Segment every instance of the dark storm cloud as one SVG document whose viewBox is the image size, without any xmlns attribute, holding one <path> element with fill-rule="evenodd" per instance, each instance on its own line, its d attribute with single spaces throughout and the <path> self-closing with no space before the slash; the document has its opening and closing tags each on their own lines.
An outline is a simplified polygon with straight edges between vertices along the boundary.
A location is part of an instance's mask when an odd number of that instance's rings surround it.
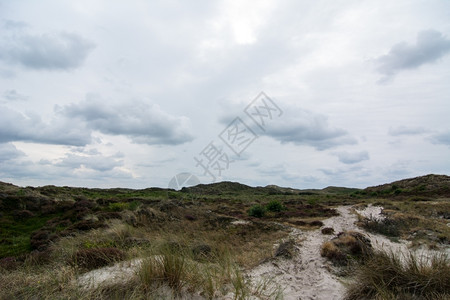
<svg viewBox="0 0 450 300">
<path fill-rule="evenodd" d="M 427 30 L 418 33 L 417 40 L 415 45 L 411 45 L 405 42 L 403 42 L 396 44 L 390 49 L 389 53 L 376 59 L 378 66 L 378 71 L 384 74 L 388 77 L 392 76 L 402 70 L 417 68 L 424 64 L 434 62 L 441 58 L 445 55 L 450 52 L 450 40 L 445 37 L 441 32 L 434 30 Z"/>
<path fill-rule="evenodd" d="M 190 131 L 189 120 L 184 117 L 175 117 L 168 114 L 163 111 L 156 105 L 148 105 L 144 103 L 135 101 L 126 104 L 118 105 L 107 105 L 102 101 L 95 99 L 91 99 L 80 103 L 68 105 L 61 109 L 61 113 L 68 118 L 86 123 L 86 126 L 93 130 L 97 130 L 105 134 L 116 135 L 123 135 L 129 137 L 133 142 L 145 144 L 157 144 L 176 145 L 191 141 L 193 137 Z"/>
<path fill-rule="evenodd" d="M 82 124 L 71 123 L 71 121 L 63 118 L 54 118 L 51 122 L 47 123 L 41 120 L 40 116 L 31 114 L 23 114 L 14 110 L 4 107 L 0 107 L 0 111 L 2 115 L 0 119 L 0 143 L 15 141 L 22 141 L 49 144 L 57 144 L 78 146 L 82 146 L 90 143 L 91 139 L 90 131 L 85 128 Z"/>
<path fill-rule="evenodd" d="M 414 127 L 401 126 L 397 127 L 391 127 L 389 130 L 389 135 L 393 136 L 410 135 L 418 135 L 429 132 L 430 131 L 425 128 L 421 127 Z"/>
<path fill-rule="evenodd" d="M 303 110 L 286 110 L 286 116 L 284 116 L 279 120 L 272 122 L 267 128 L 266 135 L 267 135 L 283 143 L 293 143 L 299 145 L 307 145 L 315 148 L 318 150 L 324 150 L 346 144 L 354 144 L 358 143 L 355 139 L 349 136 L 346 130 L 338 128 L 334 128 L 329 125 L 326 116 Z"/>
<path fill-rule="evenodd" d="M 8 36 L 0 40 L 1 44 L 0 49 L 0 59 L 10 64 L 18 64 L 30 69 L 39 70 L 67 70 L 74 69 L 82 65 L 85 60 L 94 47 L 93 43 L 76 34 L 63 32 L 56 34 L 32 35 L 20 33 Z"/>
<path fill-rule="evenodd" d="M 339 161 L 345 164 L 354 164 L 365 160 L 369 160 L 369 153 L 366 151 L 359 151 L 361 152 L 356 152 L 352 153 L 348 152 L 338 152 L 334 154 L 338 157 Z"/>
</svg>

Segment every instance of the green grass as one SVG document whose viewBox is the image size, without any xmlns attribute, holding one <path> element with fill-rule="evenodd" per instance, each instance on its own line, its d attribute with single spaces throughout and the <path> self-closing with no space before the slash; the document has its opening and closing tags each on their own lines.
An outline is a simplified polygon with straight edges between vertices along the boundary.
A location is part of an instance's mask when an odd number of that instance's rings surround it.
<svg viewBox="0 0 450 300">
<path fill-rule="evenodd" d="M 44 216 L 37 216 L 22 220 L 16 220 L 11 216 L 3 216 L 0 220 L 0 235 L 1 239 L 0 246 L 0 258 L 10 256 L 16 256 L 27 253 L 31 250 L 30 241 L 30 236 L 32 232 L 41 228 L 49 220 L 55 217 L 57 215 L 48 215 Z"/>
</svg>

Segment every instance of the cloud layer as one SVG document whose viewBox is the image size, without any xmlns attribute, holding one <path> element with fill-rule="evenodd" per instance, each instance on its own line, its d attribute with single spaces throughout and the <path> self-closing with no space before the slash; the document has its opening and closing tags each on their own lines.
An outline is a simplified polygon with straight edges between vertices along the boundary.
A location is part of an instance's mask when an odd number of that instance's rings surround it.
<svg viewBox="0 0 450 300">
<path fill-rule="evenodd" d="M 403 70 L 417 68 L 425 64 L 435 62 L 450 52 L 450 39 L 447 39 L 441 32 L 430 29 L 418 33 L 416 43 L 415 45 L 411 45 L 405 42 L 401 42 L 396 44 L 390 49 L 389 53 L 376 59 L 376 63 L 378 64 L 378 71 L 388 77 L 394 76 L 394 75 Z"/>
<path fill-rule="evenodd" d="M 38 70 L 70 70 L 80 67 L 94 47 L 93 43 L 77 34 L 62 32 L 61 33 L 51 34 L 33 35 L 22 33 L 10 35 L 0 40 L 1 44 L 0 49 L 0 59 L 12 65 L 17 64 L 29 69 Z"/>
<path fill-rule="evenodd" d="M 277 121 L 272 123 L 268 126 L 265 134 L 283 143 L 292 143 L 296 145 L 304 145 L 313 147 L 318 150 L 324 150 L 343 145 L 356 144 L 357 142 L 355 138 L 351 137 L 345 129 L 337 128 L 330 125 L 326 116 L 324 115 L 305 110 L 297 109 L 288 109 L 286 114 Z"/>
<path fill-rule="evenodd" d="M 32 113 L 24 114 L 6 107 L 0 107 L 5 116 L 0 119 L 0 142 L 21 141 L 39 143 L 78 146 L 85 146 L 91 142 L 93 131 L 97 131 L 109 135 L 124 135 L 136 143 L 155 145 L 175 145 L 184 143 L 192 140 L 193 136 L 190 130 L 189 120 L 185 117 L 176 117 L 164 112 L 156 105 L 149 105 L 134 100 L 124 105 L 109 105 L 99 100 L 87 100 L 82 102 L 61 107 L 57 107 L 55 117 L 49 122 L 43 121 L 40 116 Z"/>
</svg>

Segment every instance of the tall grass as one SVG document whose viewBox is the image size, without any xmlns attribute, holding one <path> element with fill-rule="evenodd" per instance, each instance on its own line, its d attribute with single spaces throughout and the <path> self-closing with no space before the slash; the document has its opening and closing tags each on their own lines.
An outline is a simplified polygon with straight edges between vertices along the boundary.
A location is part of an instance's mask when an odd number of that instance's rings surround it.
<svg viewBox="0 0 450 300">
<path fill-rule="evenodd" d="M 389 252 L 383 250 L 375 253 L 358 268 L 355 275 L 356 280 L 350 284 L 345 297 L 346 300 L 367 299 L 450 299 L 450 262 L 447 255 L 440 253 L 434 254 L 430 257 L 418 256 L 412 253 L 404 254 Z"/>
</svg>

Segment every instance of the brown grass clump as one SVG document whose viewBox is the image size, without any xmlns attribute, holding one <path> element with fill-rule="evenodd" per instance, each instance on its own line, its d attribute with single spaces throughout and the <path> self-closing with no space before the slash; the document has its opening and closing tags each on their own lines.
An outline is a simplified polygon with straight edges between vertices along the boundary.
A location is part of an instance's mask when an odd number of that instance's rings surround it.
<svg viewBox="0 0 450 300">
<path fill-rule="evenodd" d="M 350 284 L 345 297 L 346 300 L 367 299 L 431 299 L 435 300 L 440 299 L 450 299 L 450 262 L 448 258 L 445 254 L 436 254 L 428 258 L 419 258 L 415 255 L 410 253 L 404 257 L 400 254 L 394 254 L 393 252 L 379 251 L 370 256 L 364 263 L 360 265 L 356 271 L 354 282 Z"/>
<path fill-rule="evenodd" d="M 125 253 L 117 248 L 92 248 L 90 249 L 82 249 L 77 251 L 73 256 L 70 263 L 75 266 L 79 267 L 86 270 L 90 270 L 106 266 L 114 262 L 122 260 L 125 258 Z"/>
<path fill-rule="evenodd" d="M 330 241 L 324 243 L 321 248 L 321 256 L 326 257 L 332 261 L 336 264 L 341 265 L 347 265 L 350 259 L 360 259 L 364 258 L 372 253 L 372 248 L 370 240 L 360 233 L 356 232 L 348 231 L 350 232 L 342 232 L 338 234 L 338 236 Z"/>
<path fill-rule="evenodd" d="M 330 241 L 328 241 L 323 244 L 321 248 L 321 252 L 320 253 L 322 257 L 326 257 L 331 260 L 338 261 L 344 259 L 344 255 L 342 251 L 336 246 L 336 244 Z"/>
</svg>

